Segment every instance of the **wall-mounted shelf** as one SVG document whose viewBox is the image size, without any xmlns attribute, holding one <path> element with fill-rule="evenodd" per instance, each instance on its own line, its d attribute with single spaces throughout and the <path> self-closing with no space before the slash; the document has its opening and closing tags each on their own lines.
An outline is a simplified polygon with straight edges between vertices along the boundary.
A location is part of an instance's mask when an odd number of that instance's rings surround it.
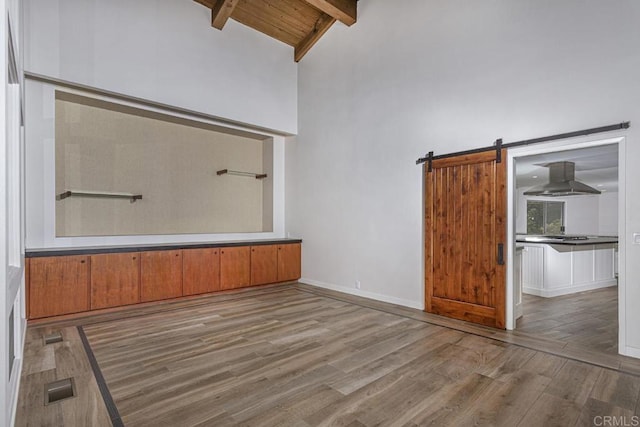
<svg viewBox="0 0 640 427">
<path fill-rule="evenodd" d="M 231 170 L 227 169 L 222 169 L 224 170 L 219 170 L 216 172 L 218 176 L 226 174 L 233 175 L 241 176 L 252 177 L 256 179 L 262 179 L 267 178 L 267 174 L 260 174 L 249 172 Z"/>
<path fill-rule="evenodd" d="M 83 197 L 106 198 L 129 199 L 131 203 L 136 202 L 134 201 L 142 199 L 142 195 L 129 193 L 111 192 L 90 191 L 68 190 L 57 196 L 58 200 L 63 200 L 69 197 Z"/>
</svg>

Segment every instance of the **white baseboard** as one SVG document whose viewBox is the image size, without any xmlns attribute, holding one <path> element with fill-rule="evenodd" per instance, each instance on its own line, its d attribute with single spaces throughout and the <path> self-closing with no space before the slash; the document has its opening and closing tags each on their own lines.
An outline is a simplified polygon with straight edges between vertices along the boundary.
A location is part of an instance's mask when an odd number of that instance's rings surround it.
<svg viewBox="0 0 640 427">
<path fill-rule="evenodd" d="M 640 358 L 640 349 L 634 347 L 626 346 L 625 345 L 624 349 L 621 349 L 620 354 L 624 355 L 625 356 L 636 358 Z"/>
<path fill-rule="evenodd" d="M 307 278 L 302 278 L 298 280 L 301 284 L 302 283 L 322 288 L 371 299 L 403 306 L 420 310 L 424 310 L 424 303 L 421 301 L 415 301 L 403 299 L 381 294 L 361 290 L 348 287 L 331 284 Z"/>
<path fill-rule="evenodd" d="M 544 297 L 553 297 L 572 294 L 575 293 L 604 288 L 618 285 L 615 279 L 613 280 L 608 280 L 576 286 L 571 286 L 553 289 L 544 289 L 534 288 L 523 286 L 523 293 Z"/>
</svg>

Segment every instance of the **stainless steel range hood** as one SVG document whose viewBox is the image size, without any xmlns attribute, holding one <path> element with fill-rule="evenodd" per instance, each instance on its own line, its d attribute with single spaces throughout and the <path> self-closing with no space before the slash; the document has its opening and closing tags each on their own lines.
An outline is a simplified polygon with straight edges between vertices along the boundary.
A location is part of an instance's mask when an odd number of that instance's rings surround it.
<svg viewBox="0 0 640 427">
<path fill-rule="evenodd" d="M 599 190 L 582 183 L 575 180 L 575 162 L 561 161 L 543 165 L 549 168 L 549 183 L 534 187 L 523 193 L 526 195 L 556 197 L 560 196 L 583 195 L 602 194 Z"/>
</svg>

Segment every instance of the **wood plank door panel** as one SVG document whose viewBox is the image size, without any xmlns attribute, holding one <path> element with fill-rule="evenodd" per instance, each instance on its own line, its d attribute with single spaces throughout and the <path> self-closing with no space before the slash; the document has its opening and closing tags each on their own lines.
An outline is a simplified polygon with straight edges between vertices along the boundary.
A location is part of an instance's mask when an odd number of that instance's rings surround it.
<svg viewBox="0 0 640 427">
<path fill-rule="evenodd" d="M 89 310 L 89 256 L 57 256 L 55 257 L 34 258 L 30 259 L 29 283 L 29 310 L 30 318 L 39 318 L 85 311 Z"/>
<path fill-rule="evenodd" d="M 301 277 L 301 243 L 296 243 L 294 244 L 278 245 L 278 264 L 277 279 L 279 282 L 297 280 Z"/>
<path fill-rule="evenodd" d="M 135 252 L 133 253 L 122 253 L 95 255 L 91 255 L 91 310 L 134 304 L 140 302 L 140 253 Z"/>
<path fill-rule="evenodd" d="M 497 163 L 495 150 L 473 154 L 433 160 L 431 173 L 425 166 L 425 261 L 426 311 L 499 328 L 505 328 L 505 266 L 498 262 L 499 245 L 503 245 L 503 257 L 506 237 L 506 162 Z M 506 149 L 502 156 L 506 159 Z"/>
<path fill-rule="evenodd" d="M 182 296 L 182 250 L 170 250 L 168 251 L 155 251 L 143 252 L 141 255 L 141 301 L 144 302 L 160 300 Z"/>
<path fill-rule="evenodd" d="M 251 285 L 258 285 L 278 282 L 278 254 L 277 245 L 260 245 L 260 246 L 251 246 Z"/>
<path fill-rule="evenodd" d="M 195 249 L 183 250 L 183 295 L 193 295 L 214 292 L 220 290 L 220 249 L 216 248 L 209 248 L 205 249 Z"/>
<path fill-rule="evenodd" d="M 249 246 L 243 246 L 239 247 L 225 247 L 220 250 L 220 288 L 223 290 L 234 289 L 249 286 L 251 282 L 251 251 Z"/>
</svg>

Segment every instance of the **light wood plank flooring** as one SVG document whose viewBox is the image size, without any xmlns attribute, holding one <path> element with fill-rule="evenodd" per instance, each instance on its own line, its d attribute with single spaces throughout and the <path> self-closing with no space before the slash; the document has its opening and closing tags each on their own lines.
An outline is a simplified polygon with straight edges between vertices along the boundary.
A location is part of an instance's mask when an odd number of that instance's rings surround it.
<svg viewBox="0 0 640 427">
<path fill-rule="evenodd" d="M 618 288 L 614 286 L 602 289 L 551 298 L 545 298 L 527 294 L 523 294 L 523 317 L 517 321 L 517 330 L 532 335 L 562 341 L 574 346 L 587 348 L 596 351 L 612 354 L 618 354 Z"/>
<path fill-rule="evenodd" d="M 328 425 L 359 426 L 387 425 L 408 426 L 435 425 L 593 425 L 594 415 L 639 416 L 640 377 L 481 336 L 456 329 L 425 322 L 421 312 L 298 285 L 294 287 L 276 287 L 214 297 L 157 307 L 29 329 L 29 353 L 25 359 L 17 425 L 110 425 L 108 413 L 97 397 L 95 381 L 73 324 L 82 324 L 125 426 L 215 426 L 236 425 L 259 426 L 305 426 Z M 39 375 L 82 375 L 85 395 L 43 408 Z M 66 342 L 43 347 L 40 337 L 46 330 L 62 329 Z M 504 339 L 518 339 L 500 330 L 495 335 Z M 450 327 L 466 327 L 463 322 L 452 322 Z"/>
</svg>

